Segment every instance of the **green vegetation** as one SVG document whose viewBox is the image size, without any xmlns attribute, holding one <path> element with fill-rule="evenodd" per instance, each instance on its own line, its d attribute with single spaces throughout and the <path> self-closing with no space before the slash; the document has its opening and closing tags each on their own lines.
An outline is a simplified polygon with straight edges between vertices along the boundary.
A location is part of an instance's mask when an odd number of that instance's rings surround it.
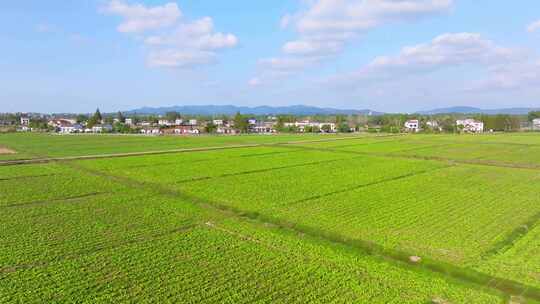
<svg viewBox="0 0 540 304">
<path fill-rule="evenodd" d="M 19 158 L 62 157 L 224 146 L 228 149 L 93 159 L 74 159 L 35 164 L 0 165 L 0 209 L 4 218 L 0 223 L 0 303 L 78 302 L 205 302 L 326 303 L 330 302 L 387 303 L 506 303 L 513 295 L 530 304 L 540 301 L 539 267 L 540 209 L 538 194 L 540 186 L 540 136 L 534 134 L 365 136 L 340 139 L 343 135 L 160 137 L 124 136 L 56 136 L 33 134 L 0 135 L 0 144 L 17 151 Z M 419 262 L 409 262 L 411 255 L 421 258 Z M 251 147 L 232 147 L 245 144 L 256 144 Z"/>
<path fill-rule="evenodd" d="M 115 135 L 62 135 L 31 133 L 21 134 L 8 133 L 10 134 L 0 134 L 0 145 L 8 146 L 17 152 L 16 154 L 0 155 L 0 160 L 75 156 L 121 153 L 155 151 L 189 148 L 197 148 L 254 144 L 267 144 L 291 141 L 314 140 L 333 138 L 340 138 L 347 135 L 327 134 L 323 136 L 312 134 L 305 134 L 270 136 L 249 135 L 235 136 L 193 136 L 189 137 L 167 136 Z"/>
</svg>

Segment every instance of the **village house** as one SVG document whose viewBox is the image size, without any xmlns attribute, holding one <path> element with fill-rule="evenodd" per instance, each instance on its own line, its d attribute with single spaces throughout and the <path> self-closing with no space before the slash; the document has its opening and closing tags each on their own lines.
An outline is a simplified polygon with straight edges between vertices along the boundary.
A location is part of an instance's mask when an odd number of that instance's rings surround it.
<svg viewBox="0 0 540 304">
<path fill-rule="evenodd" d="M 160 129 L 158 128 L 144 128 L 140 130 L 141 135 L 142 134 L 149 135 L 159 135 L 160 133 Z"/>
<path fill-rule="evenodd" d="M 410 120 L 406 121 L 404 125 L 406 130 L 406 131 L 411 132 L 416 132 L 420 131 L 420 124 L 419 120 L 413 119 L 415 120 Z"/>
<path fill-rule="evenodd" d="M 182 125 L 180 126 L 176 126 L 168 128 L 161 129 L 159 133 L 161 134 L 172 135 L 195 135 L 200 134 L 200 130 L 197 128 L 193 126 Z"/>
<path fill-rule="evenodd" d="M 82 132 L 83 130 L 82 126 L 78 125 L 77 124 L 77 128 L 75 128 L 76 122 L 75 120 L 67 119 L 55 119 L 48 121 L 48 125 L 54 128 L 56 132 L 64 134 L 68 134 L 78 132 Z"/>
<path fill-rule="evenodd" d="M 133 125 L 133 119 L 131 118 L 126 118 L 125 120 L 125 124 L 129 126 Z"/>
<path fill-rule="evenodd" d="M 178 126 L 183 124 L 183 119 L 181 119 L 177 118 L 175 121 L 175 125 Z"/>
<path fill-rule="evenodd" d="M 63 118 L 59 118 L 61 119 L 53 119 L 48 121 L 48 125 L 54 128 L 59 128 L 63 126 L 71 125 L 76 124 L 76 120 Z"/>
<path fill-rule="evenodd" d="M 336 124 L 334 123 L 318 122 L 310 122 L 309 120 L 305 120 L 305 121 L 296 122 L 292 123 L 285 123 L 284 126 L 287 127 L 295 127 L 297 128 L 299 132 L 305 132 L 306 127 L 318 128 L 322 132 L 324 128 L 324 126 L 327 126 L 331 133 L 336 131 Z"/>
<path fill-rule="evenodd" d="M 533 130 L 538 131 L 540 131 L 540 118 L 535 118 L 537 119 L 533 119 L 532 124 L 532 126 Z"/>
<path fill-rule="evenodd" d="M 25 115 L 21 116 L 20 121 L 21 125 L 24 126 L 28 126 L 30 123 L 30 118 L 27 116 L 23 116 Z"/>
<path fill-rule="evenodd" d="M 91 127 L 92 133 L 98 133 L 111 132 L 113 129 L 111 125 L 106 124 L 104 125 L 98 125 Z"/>
<path fill-rule="evenodd" d="M 484 130 L 484 124 L 483 122 L 472 119 L 466 119 L 462 120 L 457 120 L 456 123 L 457 126 L 462 128 L 463 131 L 469 133 L 482 133 Z"/>
<path fill-rule="evenodd" d="M 80 133 L 84 132 L 84 129 L 82 125 L 80 124 L 73 124 L 67 123 L 60 126 L 60 128 L 58 130 L 59 133 L 65 134 Z"/>
<path fill-rule="evenodd" d="M 198 122 L 197 119 L 190 119 L 188 124 L 191 126 L 197 126 Z"/>
<path fill-rule="evenodd" d="M 219 125 L 216 130 L 216 133 L 221 134 L 235 134 L 237 133 L 235 129 L 232 126 L 228 125 Z"/>
<path fill-rule="evenodd" d="M 168 120 L 164 119 L 160 119 L 159 121 L 158 119 L 158 125 L 161 126 L 170 126 L 173 124 Z"/>
<path fill-rule="evenodd" d="M 62 124 L 58 129 L 58 133 L 66 134 L 70 134 L 75 132 L 75 130 L 74 125 L 70 124 Z"/>
<path fill-rule="evenodd" d="M 433 130 L 435 130 L 442 131 L 442 127 L 440 125 L 438 121 L 434 120 L 430 120 L 426 122 L 427 127 Z"/>
<path fill-rule="evenodd" d="M 265 122 L 259 121 L 254 124 L 250 126 L 250 132 L 254 133 L 265 134 L 274 133 L 276 132 L 275 127 L 274 129 L 276 123 L 274 122 Z"/>
<path fill-rule="evenodd" d="M 218 126 L 222 126 L 224 124 L 223 120 L 217 119 L 215 119 L 211 122 L 215 125 Z"/>
</svg>

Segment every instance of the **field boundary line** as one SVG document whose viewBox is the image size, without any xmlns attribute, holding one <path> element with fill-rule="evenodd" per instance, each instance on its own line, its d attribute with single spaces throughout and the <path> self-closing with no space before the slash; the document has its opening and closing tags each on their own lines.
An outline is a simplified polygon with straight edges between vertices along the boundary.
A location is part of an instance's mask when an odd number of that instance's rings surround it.
<svg viewBox="0 0 540 304">
<path fill-rule="evenodd" d="M 270 224 L 292 232 L 305 234 L 313 238 L 341 245 L 358 250 L 364 254 L 377 257 L 384 261 L 419 271 L 426 271 L 440 275 L 445 278 L 472 285 L 482 288 L 486 288 L 509 297 L 513 295 L 523 294 L 525 298 L 540 302 L 540 289 L 518 282 L 493 276 L 468 268 L 463 268 L 446 262 L 434 260 L 424 256 L 421 263 L 415 264 L 408 261 L 411 254 L 397 249 L 386 248 L 374 242 L 358 239 L 354 239 L 338 234 L 303 225 L 260 213 L 244 210 L 200 197 L 156 183 L 134 180 L 125 176 L 118 176 L 87 168 L 71 163 L 70 166 L 107 179 L 121 183 L 129 187 L 139 187 L 151 192 L 170 197 L 204 208 L 220 212 L 240 220 L 252 220 L 262 225 Z M 487 282 L 495 282 L 495 285 L 488 285 Z"/>
<path fill-rule="evenodd" d="M 508 234 L 506 238 L 494 245 L 491 249 L 487 251 L 480 258 L 483 262 L 494 256 L 501 254 L 503 254 L 513 247 L 517 242 L 523 238 L 532 230 L 539 226 L 540 220 L 540 211 L 529 218 L 527 221 L 516 228 L 509 234 Z"/>
<path fill-rule="evenodd" d="M 351 157 L 347 158 L 343 158 L 324 160 L 312 162 L 301 163 L 292 165 L 272 167 L 268 168 L 252 170 L 244 171 L 233 173 L 227 173 L 214 176 L 207 176 L 189 179 L 180 180 L 175 182 L 175 184 L 183 184 L 193 182 L 211 180 L 230 177 L 261 173 L 288 169 L 318 165 L 331 163 L 358 158 L 359 157 Z"/>
<path fill-rule="evenodd" d="M 102 195 L 110 194 L 113 192 L 91 192 L 93 193 L 89 193 L 75 196 L 59 198 L 47 200 L 41 200 L 25 202 L 19 202 L 9 203 L 4 205 L 0 205 L 0 209 L 5 208 L 12 208 L 25 206 L 40 205 L 56 202 L 68 202 L 91 197 Z"/>
<path fill-rule="evenodd" d="M 57 176 L 58 174 L 54 173 L 56 174 L 43 174 L 35 175 L 17 176 L 5 178 L 0 178 L 0 181 L 20 180 L 23 179 L 29 179 L 42 177 L 46 177 Z"/>
<path fill-rule="evenodd" d="M 377 136 L 359 136 L 341 137 L 312 140 L 289 141 L 269 143 L 253 143 L 232 145 L 201 147 L 160 150 L 137 152 L 116 153 L 89 155 L 74 156 L 56 157 L 50 157 L 30 159 L 4 160 L 0 162 L 0 166 L 7 166 L 31 164 L 36 164 L 54 162 L 62 162 L 82 160 L 104 159 L 113 158 L 127 157 L 151 155 L 171 154 L 195 152 L 214 151 L 245 148 L 262 147 L 278 147 L 282 145 L 287 145 L 307 143 L 326 142 L 344 140 L 357 140 L 369 138 L 381 138 L 397 136 L 405 136 L 403 135 L 379 135 Z"/>
<path fill-rule="evenodd" d="M 404 151 L 398 151 L 394 153 L 363 152 L 357 151 L 335 149 L 304 146 L 295 146 L 294 148 L 299 148 L 309 150 L 325 152 L 329 152 L 360 155 L 378 157 L 401 159 L 420 160 L 433 161 L 448 162 L 456 164 L 463 164 L 484 166 L 514 169 L 535 170 L 540 170 L 540 165 L 532 164 L 511 164 L 497 161 L 476 159 L 472 160 L 456 159 L 433 156 L 422 156 L 398 154 Z M 293 148 L 292 146 L 288 146 L 284 143 L 283 147 L 288 147 Z"/>
<path fill-rule="evenodd" d="M 122 240 L 109 245 L 104 245 L 85 250 L 80 250 L 75 252 L 54 257 L 54 259 L 37 261 L 33 263 L 19 264 L 0 268 L 0 274 L 4 273 L 8 273 L 40 267 L 46 267 L 52 263 L 75 259 L 95 253 L 103 251 L 116 249 L 124 246 L 142 242 L 153 241 L 158 239 L 164 237 L 178 233 L 189 231 L 201 225 L 199 222 L 182 226 L 146 236 L 136 236 L 129 239 Z"/>
<path fill-rule="evenodd" d="M 376 181 L 368 183 L 351 186 L 343 189 L 322 194 L 313 196 L 295 201 L 291 202 L 287 202 L 279 205 L 279 207 L 283 207 L 286 203 L 287 206 L 294 205 L 314 200 L 339 194 L 344 193 L 377 185 L 408 178 L 429 173 L 436 171 L 443 170 L 449 168 L 454 167 L 454 165 L 447 165 L 439 167 L 423 170 L 418 171 L 396 176 L 389 178 Z"/>
</svg>

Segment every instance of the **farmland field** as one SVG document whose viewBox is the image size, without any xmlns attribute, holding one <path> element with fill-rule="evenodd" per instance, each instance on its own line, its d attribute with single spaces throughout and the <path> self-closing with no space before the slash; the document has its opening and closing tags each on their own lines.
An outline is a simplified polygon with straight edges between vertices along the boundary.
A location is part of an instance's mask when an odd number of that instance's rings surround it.
<svg viewBox="0 0 540 304">
<path fill-rule="evenodd" d="M 17 153 L 0 155 L 0 303 L 160 303 L 488 303 L 540 303 L 540 134 L 450 135 L 304 135 L 192 137 L 94 136 L 56 136 L 41 134 L 0 134 L 0 145 Z"/>
</svg>

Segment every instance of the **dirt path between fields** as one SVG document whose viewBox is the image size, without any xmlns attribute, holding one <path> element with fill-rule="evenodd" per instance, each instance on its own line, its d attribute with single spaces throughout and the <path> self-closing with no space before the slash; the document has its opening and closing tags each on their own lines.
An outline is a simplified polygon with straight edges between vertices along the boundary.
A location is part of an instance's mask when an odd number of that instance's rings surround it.
<svg viewBox="0 0 540 304">
<path fill-rule="evenodd" d="M 0 155 L 16 154 L 15 153 L 17 152 L 15 151 L 10 149 L 4 146 L 0 146 Z"/>
</svg>

